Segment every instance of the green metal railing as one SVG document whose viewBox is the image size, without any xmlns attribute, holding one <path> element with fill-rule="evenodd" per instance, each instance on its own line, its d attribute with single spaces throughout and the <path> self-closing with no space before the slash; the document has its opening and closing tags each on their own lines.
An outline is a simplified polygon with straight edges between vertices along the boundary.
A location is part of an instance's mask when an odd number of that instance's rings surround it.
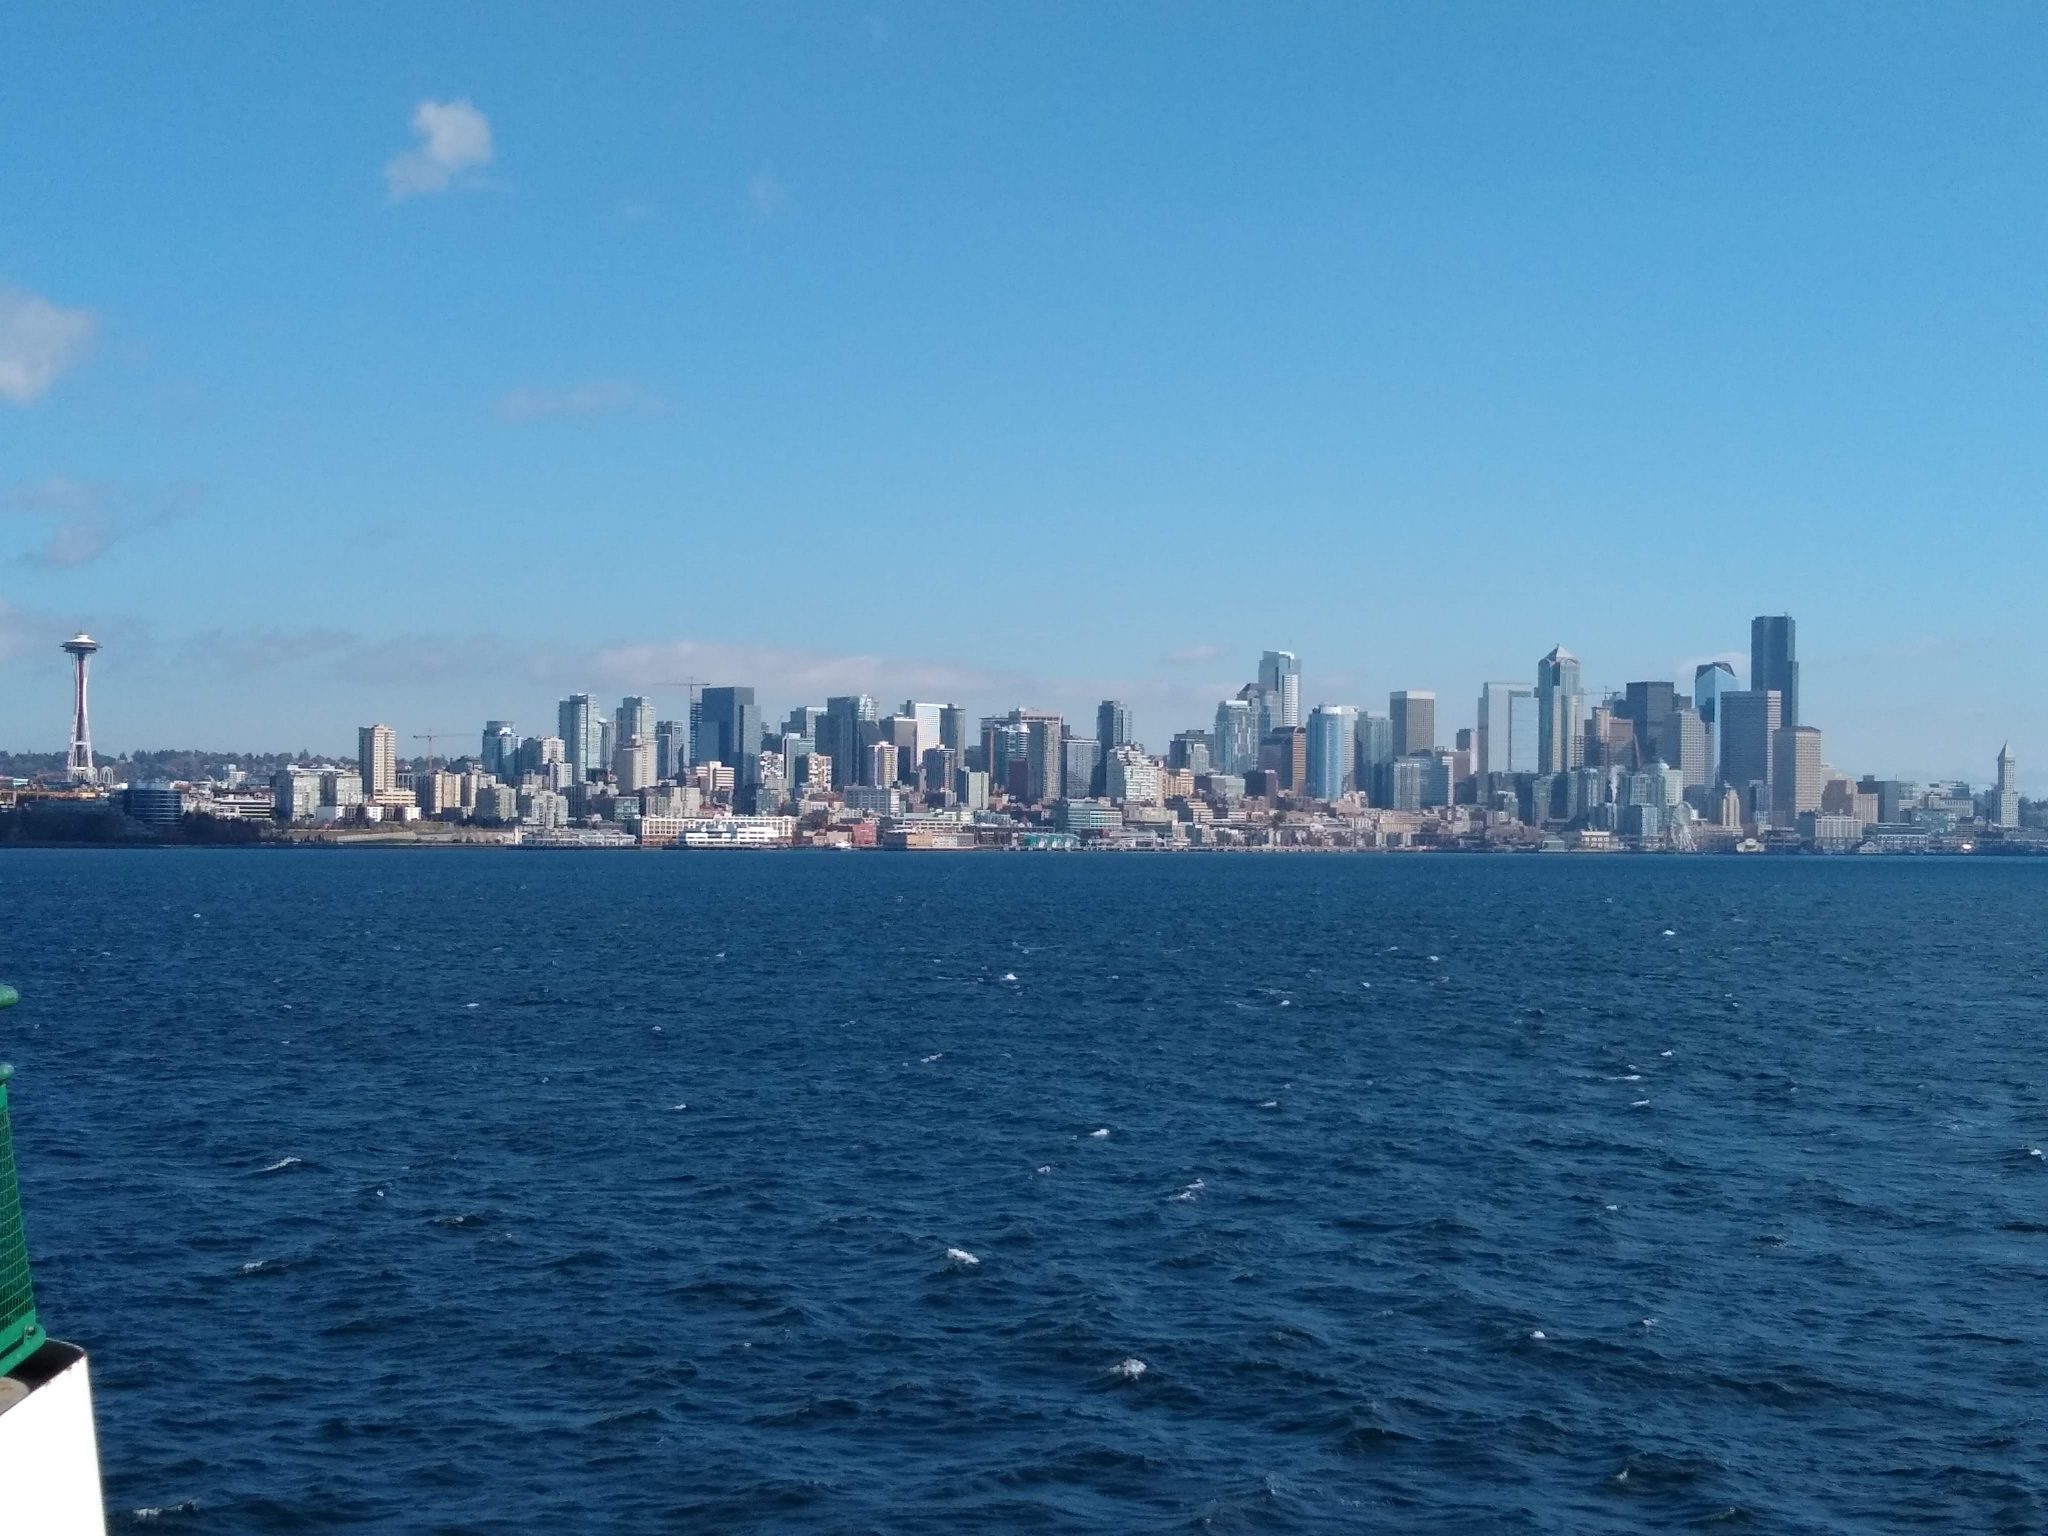
<svg viewBox="0 0 2048 1536">
<path fill-rule="evenodd" d="M 8 1373 L 42 1346 L 44 1339 L 35 1311 L 13 1150 L 7 1086 L 13 1068 L 0 1063 L 0 1376 Z M 12 988 L 0 984 L 0 1010 L 12 1006 L 19 998 Z"/>
</svg>

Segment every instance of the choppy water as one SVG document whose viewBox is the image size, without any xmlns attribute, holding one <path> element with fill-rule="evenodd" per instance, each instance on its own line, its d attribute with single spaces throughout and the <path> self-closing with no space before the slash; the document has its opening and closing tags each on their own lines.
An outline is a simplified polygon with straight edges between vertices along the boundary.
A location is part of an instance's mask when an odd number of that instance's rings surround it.
<svg viewBox="0 0 2048 1536">
<path fill-rule="evenodd" d="M 0 969 L 25 995 L 1 1021 L 44 1318 L 92 1351 L 114 1522 L 207 1532 L 1216 1530 L 1627 1531 L 1724 1524 L 1773 1531 L 2048 1528 L 2048 1052 L 2048 864 L 1932 861 L 107 852 L 0 854 Z"/>
</svg>

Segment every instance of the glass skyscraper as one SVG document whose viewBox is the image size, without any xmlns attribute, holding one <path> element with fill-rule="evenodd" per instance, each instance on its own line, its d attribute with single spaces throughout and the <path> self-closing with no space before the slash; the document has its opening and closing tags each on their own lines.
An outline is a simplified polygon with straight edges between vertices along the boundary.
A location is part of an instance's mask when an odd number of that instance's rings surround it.
<svg viewBox="0 0 2048 1536">
<path fill-rule="evenodd" d="M 1306 772 L 1308 792 L 1312 798 L 1325 801 L 1335 800 L 1355 784 L 1355 747 L 1357 727 L 1357 710 L 1350 706 L 1322 705 L 1313 710 L 1308 721 L 1306 747 L 1307 757 Z"/>
<path fill-rule="evenodd" d="M 1750 691 L 1777 691 L 1781 698 L 1781 729 L 1799 726 L 1799 670 L 1796 654 L 1796 624 L 1789 615 L 1755 617 L 1752 621 Z"/>
<path fill-rule="evenodd" d="M 1537 771 L 1546 774 L 1564 773 L 1582 764 L 1583 745 L 1580 724 L 1584 712 L 1579 660 L 1571 653 L 1558 646 L 1539 661 L 1535 689 L 1538 722 Z"/>
</svg>

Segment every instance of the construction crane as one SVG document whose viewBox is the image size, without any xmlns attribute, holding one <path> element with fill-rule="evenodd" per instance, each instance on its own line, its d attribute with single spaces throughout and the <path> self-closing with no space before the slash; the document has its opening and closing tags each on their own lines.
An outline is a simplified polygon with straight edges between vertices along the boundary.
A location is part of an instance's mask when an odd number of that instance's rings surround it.
<svg viewBox="0 0 2048 1536">
<path fill-rule="evenodd" d="M 435 766 L 435 742 L 445 737 L 462 734 L 458 732 L 442 731 L 429 731 L 415 734 L 410 739 L 426 741 L 427 745 L 427 770 L 431 772 Z"/>
</svg>

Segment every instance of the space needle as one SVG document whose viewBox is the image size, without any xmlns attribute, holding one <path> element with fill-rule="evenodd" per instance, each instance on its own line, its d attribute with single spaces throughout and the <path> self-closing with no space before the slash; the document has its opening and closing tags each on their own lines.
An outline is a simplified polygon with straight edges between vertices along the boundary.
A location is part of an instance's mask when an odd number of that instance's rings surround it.
<svg viewBox="0 0 2048 1536">
<path fill-rule="evenodd" d="M 91 782 L 95 777 L 88 716 L 88 660 L 101 646 L 86 633 L 81 631 L 62 644 L 61 649 L 73 657 L 74 663 L 74 715 L 67 768 L 70 779 L 78 783 Z"/>
</svg>

